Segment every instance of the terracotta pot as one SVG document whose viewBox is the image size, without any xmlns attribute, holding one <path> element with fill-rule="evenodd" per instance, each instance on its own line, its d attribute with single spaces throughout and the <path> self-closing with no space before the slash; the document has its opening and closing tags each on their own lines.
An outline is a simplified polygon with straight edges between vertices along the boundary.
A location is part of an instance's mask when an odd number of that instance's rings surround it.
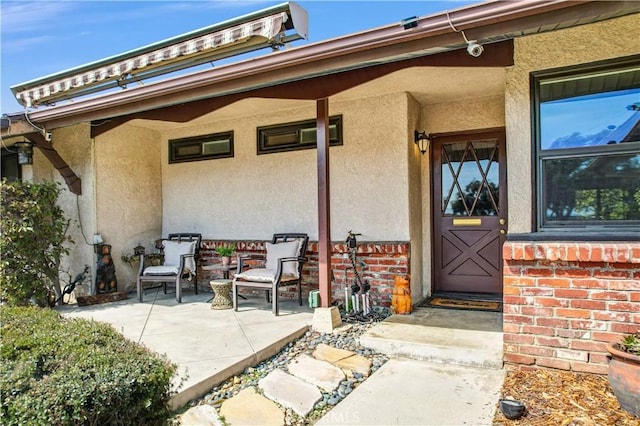
<svg viewBox="0 0 640 426">
<path fill-rule="evenodd" d="M 611 355 L 611 359 L 609 363 L 608 378 L 615 395 L 623 409 L 640 418 L 640 356 L 631 354 L 619 349 L 618 344 L 610 344 L 607 345 L 607 349 Z"/>
<path fill-rule="evenodd" d="M 412 306 L 411 293 L 408 280 L 406 276 L 395 275 L 395 285 L 393 290 L 392 301 L 392 309 L 394 313 L 399 314 L 410 314 L 412 310 Z"/>
</svg>

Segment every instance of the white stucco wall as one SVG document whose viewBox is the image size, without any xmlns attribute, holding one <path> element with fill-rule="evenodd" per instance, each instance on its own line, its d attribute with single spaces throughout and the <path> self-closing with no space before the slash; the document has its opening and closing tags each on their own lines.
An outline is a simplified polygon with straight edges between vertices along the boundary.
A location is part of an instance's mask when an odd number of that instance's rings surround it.
<svg viewBox="0 0 640 426">
<path fill-rule="evenodd" d="M 266 239 L 274 232 L 293 231 L 308 233 L 312 239 L 317 239 L 317 161 L 315 149 L 263 155 L 256 155 L 256 127 L 315 118 L 315 102 L 309 102 L 308 106 L 275 114 L 256 115 L 236 120 L 216 121 L 214 112 L 210 124 L 165 131 L 162 135 L 163 233 L 200 231 L 205 238 L 230 239 Z M 362 240 L 409 240 L 407 147 L 409 139 L 407 124 L 407 95 L 401 93 L 347 102 L 329 102 L 329 115 L 343 115 L 343 146 L 330 148 L 331 216 L 332 240 L 343 240 L 349 230 L 362 233 Z M 173 164 L 168 164 L 167 140 L 234 130 L 234 158 Z"/>
<path fill-rule="evenodd" d="M 134 287 L 136 270 L 121 261 L 122 254 L 133 253 L 133 248 L 139 244 L 145 247 L 148 252 L 155 252 L 153 245 L 154 241 L 162 236 L 161 227 L 162 217 L 161 156 L 160 134 L 156 131 L 129 124 L 125 124 L 95 138 L 96 163 L 97 219 L 97 229 L 107 244 L 111 244 L 119 290 L 127 290 Z"/>
<path fill-rule="evenodd" d="M 433 104 L 429 104 L 423 107 L 423 128 L 429 133 L 441 133 L 500 127 L 505 125 L 504 96 L 490 96 L 475 99 L 455 100 L 448 102 Z"/>
<path fill-rule="evenodd" d="M 89 138 L 90 130 L 89 124 L 75 126 L 53 130 L 51 144 L 72 170 L 81 180 L 82 194 L 78 196 L 70 192 L 61 175 L 38 149 L 34 149 L 34 163 L 30 172 L 34 182 L 51 181 L 60 182 L 61 192 L 58 203 L 64 211 L 67 218 L 72 220 L 68 233 L 75 243 L 70 246 L 70 253 L 62 259 L 61 271 L 62 287 L 69 279 L 69 275 L 73 278 L 84 269 L 84 265 L 88 265 L 92 268 L 91 281 L 87 280 L 82 286 L 77 287 L 76 294 L 90 294 L 92 286 L 95 280 L 95 259 L 93 253 L 92 238 L 95 228 L 95 189 L 94 185 L 95 167 L 93 160 L 93 148 Z"/>
<path fill-rule="evenodd" d="M 414 131 L 419 128 L 422 109 L 420 105 L 411 95 L 407 94 L 408 98 L 408 113 L 407 128 L 408 138 L 407 142 L 409 146 L 407 150 L 408 164 L 409 204 L 409 220 L 411 248 L 410 259 L 410 284 L 412 300 L 416 303 L 429 294 L 428 284 L 431 280 L 425 275 L 430 265 L 422 262 L 424 246 L 423 236 L 424 214 L 422 201 L 425 191 L 422 185 L 422 163 L 424 159 L 417 146 L 414 142 Z"/>
<path fill-rule="evenodd" d="M 505 105 L 507 128 L 506 138 L 507 144 L 509 195 L 509 233 L 525 233 L 534 231 L 532 227 L 533 198 L 531 182 L 533 178 L 532 166 L 532 154 L 530 72 L 577 65 L 636 54 L 640 54 L 640 38 L 637 33 L 640 26 L 640 14 L 625 17 L 559 31 L 515 39 L 514 51 L 515 65 L 507 70 Z"/>
</svg>

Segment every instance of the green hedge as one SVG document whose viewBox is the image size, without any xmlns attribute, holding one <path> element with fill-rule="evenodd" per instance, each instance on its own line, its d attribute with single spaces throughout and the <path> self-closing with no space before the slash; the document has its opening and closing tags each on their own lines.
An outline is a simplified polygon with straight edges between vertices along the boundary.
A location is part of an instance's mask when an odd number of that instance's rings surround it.
<svg viewBox="0 0 640 426">
<path fill-rule="evenodd" d="M 63 318 L 53 310 L 34 307 L 16 307 L 0 306 L 1 334 L 0 357 L 0 425 L 158 425 L 167 423 L 171 415 L 168 405 L 172 392 L 171 379 L 177 367 L 164 358 L 151 352 L 142 346 L 127 340 L 108 325 L 92 321 Z"/>
</svg>

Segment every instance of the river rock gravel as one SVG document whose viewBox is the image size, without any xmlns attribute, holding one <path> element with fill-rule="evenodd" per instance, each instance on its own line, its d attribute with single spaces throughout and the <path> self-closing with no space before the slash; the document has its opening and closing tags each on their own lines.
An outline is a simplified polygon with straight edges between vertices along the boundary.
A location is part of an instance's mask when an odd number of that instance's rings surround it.
<svg viewBox="0 0 640 426">
<path fill-rule="evenodd" d="M 334 392 L 322 392 L 322 398 L 314 407 L 313 411 L 303 419 L 292 410 L 283 408 L 285 415 L 285 424 L 289 426 L 308 425 L 316 421 L 348 395 L 386 362 L 388 357 L 360 345 L 359 337 L 378 322 L 376 321 L 364 323 L 355 322 L 346 324 L 330 333 L 321 333 L 313 331 L 308 331 L 300 338 L 288 344 L 277 354 L 253 367 L 249 367 L 240 375 L 231 378 L 210 390 L 203 398 L 191 401 L 188 408 L 204 404 L 208 404 L 219 410 L 223 402 L 235 395 L 243 389 L 253 386 L 259 391 L 258 381 L 276 368 L 288 372 L 288 364 L 297 357 L 303 354 L 311 355 L 319 344 L 329 345 L 335 348 L 347 350 L 370 359 L 372 364 L 370 373 L 365 375 L 357 372 L 350 374 L 343 380 Z"/>
</svg>

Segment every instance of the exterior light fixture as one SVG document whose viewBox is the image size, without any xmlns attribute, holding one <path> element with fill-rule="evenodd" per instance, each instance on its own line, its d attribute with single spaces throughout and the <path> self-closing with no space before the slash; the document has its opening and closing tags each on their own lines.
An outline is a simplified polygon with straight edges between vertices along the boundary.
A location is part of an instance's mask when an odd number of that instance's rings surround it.
<svg viewBox="0 0 640 426">
<path fill-rule="evenodd" d="M 25 140 L 26 141 L 16 142 L 14 146 L 16 147 L 18 154 L 18 165 L 29 165 L 33 164 L 33 143 L 29 141 Z"/>
<path fill-rule="evenodd" d="M 466 36 L 463 30 L 456 29 L 451 20 L 449 13 L 447 11 L 447 16 L 448 22 L 451 28 L 456 32 L 460 32 L 464 39 L 467 44 L 467 50 L 468 54 L 474 57 L 478 57 L 484 52 L 484 47 L 475 40 L 469 40 Z"/>
<path fill-rule="evenodd" d="M 414 141 L 419 148 L 420 152 L 424 155 L 428 149 L 431 140 L 431 136 L 424 131 L 422 132 L 414 131 Z"/>
</svg>

